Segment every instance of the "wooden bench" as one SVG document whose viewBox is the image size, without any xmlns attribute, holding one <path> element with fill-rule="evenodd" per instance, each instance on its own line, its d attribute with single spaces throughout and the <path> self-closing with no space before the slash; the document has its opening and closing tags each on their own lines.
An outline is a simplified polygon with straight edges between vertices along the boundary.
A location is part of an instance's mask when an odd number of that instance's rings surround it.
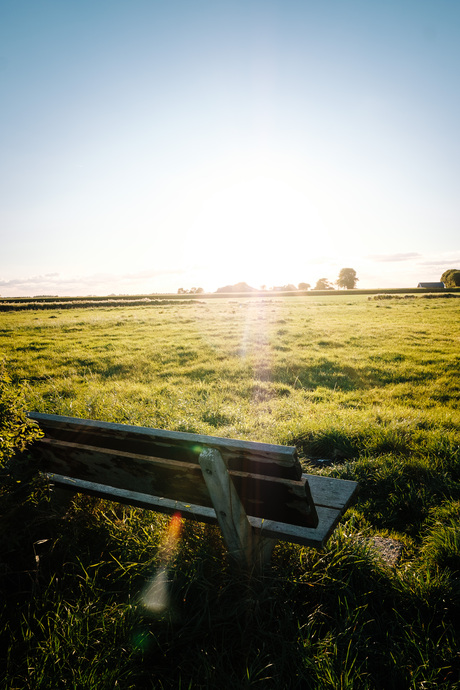
<svg viewBox="0 0 460 690">
<path fill-rule="evenodd" d="M 147 428 L 29 412 L 29 417 L 37 422 L 45 436 L 34 443 L 30 452 L 38 461 L 40 470 L 54 486 L 169 514 L 180 512 L 182 516 L 206 522 L 219 524 L 230 555 L 243 566 L 249 568 L 260 565 L 269 560 L 276 539 L 321 548 L 330 536 L 357 489 L 357 482 L 304 474 L 294 447 L 283 446 Z"/>
</svg>

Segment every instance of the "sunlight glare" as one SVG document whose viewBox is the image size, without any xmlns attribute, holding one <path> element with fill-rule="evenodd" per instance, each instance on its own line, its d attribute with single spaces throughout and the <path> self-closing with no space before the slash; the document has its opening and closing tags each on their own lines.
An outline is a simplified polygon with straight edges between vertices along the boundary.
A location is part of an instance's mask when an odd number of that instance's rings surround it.
<svg viewBox="0 0 460 690">
<path fill-rule="evenodd" d="M 314 186 L 308 187 L 308 181 L 294 170 L 288 173 L 258 166 L 232 170 L 233 174 L 216 182 L 202 200 L 201 208 L 194 220 L 188 239 L 187 253 L 191 262 L 206 268 L 207 274 L 212 267 L 217 278 L 234 282 L 245 281 L 255 287 L 265 284 L 275 285 L 282 281 L 291 282 L 293 273 L 330 251 L 329 237 L 314 199 Z"/>
</svg>

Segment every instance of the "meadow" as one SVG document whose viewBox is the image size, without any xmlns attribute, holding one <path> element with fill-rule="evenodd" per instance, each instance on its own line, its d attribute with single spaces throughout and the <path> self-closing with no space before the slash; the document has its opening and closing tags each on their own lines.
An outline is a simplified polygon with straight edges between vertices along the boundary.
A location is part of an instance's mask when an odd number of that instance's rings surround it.
<svg viewBox="0 0 460 690">
<path fill-rule="evenodd" d="M 28 410 L 297 446 L 305 471 L 358 480 L 361 492 L 323 552 L 287 544 L 276 546 L 271 566 L 261 575 L 247 579 L 236 577 L 226 560 L 219 532 L 210 526 L 184 522 L 175 558 L 169 570 L 170 606 L 155 618 L 139 604 L 139 592 L 159 567 L 169 521 L 163 516 L 84 497 L 76 498 L 64 516 L 53 507 L 47 487 L 29 469 L 26 453 L 3 469 L 0 499 L 1 528 L 0 585 L 2 594 L 0 683 L 9 688 L 369 688 L 460 688 L 460 368 L 459 299 L 380 299 L 359 295 L 202 299 L 131 306 L 13 311 L 0 314 L 0 352 L 11 380 L 5 388 L 21 391 L 21 404 Z M 375 547 L 376 540 L 391 540 L 403 549 L 396 564 L 388 562 Z"/>
</svg>

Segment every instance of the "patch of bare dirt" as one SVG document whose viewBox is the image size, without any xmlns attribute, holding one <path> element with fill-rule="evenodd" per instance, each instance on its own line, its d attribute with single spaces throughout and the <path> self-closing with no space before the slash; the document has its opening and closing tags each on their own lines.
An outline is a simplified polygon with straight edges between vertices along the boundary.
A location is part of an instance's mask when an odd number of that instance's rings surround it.
<svg viewBox="0 0 460 690">
<path fill-rule="evenodd" d="M 399 541 L 395 539 L 380 537 L 376 536 L 371 539 L 371 543 L 375 548 L 379 555 L 384 561 L 388 565 L 392 567 L 396 566 L 401 556 L 403 549 L 403 544 Z"/>
</svg>

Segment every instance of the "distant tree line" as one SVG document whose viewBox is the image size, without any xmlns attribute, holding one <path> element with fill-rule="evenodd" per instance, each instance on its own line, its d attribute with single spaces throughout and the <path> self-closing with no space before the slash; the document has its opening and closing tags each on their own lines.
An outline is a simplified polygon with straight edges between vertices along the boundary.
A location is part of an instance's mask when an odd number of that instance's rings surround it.
<svg viewBox="0 0 460 690">
<path fill-rule="evenodd" d="M 358 280 L 356 272 L 353 268 L 342 268 L 335 284 L 338 288 L 347 289 L 354 289 Z M 259 292 L 257 288 L 252 287 L 245 282 L 240 282 L 236 284 L 223 286 L 217 289 L 215 293 L 238 293 Z M 305 291 L 311 289 L 311 284 L 306 282 L 300 282 L 297 287 L 292 284 L 288 284 L 281 286 L 274 286 L 270 288 L 271 291 L 278 292 Z M 320 278 L 317 282 L 313 290 L 334 290 L 334 284 L 325 278 Z M 177 294 L 195 294 L 204 293 L 203 288 L 195 288 L 185 289 L 180 287 Z M 266 284 L 259 287 L 261 291 L 267 290 Z"/>
<path fill-rule="evenodd" d="M 185 289 L 181 286 L 178 290 L 178 294 L 200 294 L 204 293 L 204 289 L 201 287 L 193 287 L 189 289 Z"/>
<path fill-rule="evenodd" d="M 338 288 L 345 289 L 354 289 L 358 281 L 357 274 L 353 268 L 342 268 L 336 281 L 335 284 Z M 320 278 L 317 282 L 313 290 L 334 290 L 334 284 L 325 278 Z"/>
</svg>

